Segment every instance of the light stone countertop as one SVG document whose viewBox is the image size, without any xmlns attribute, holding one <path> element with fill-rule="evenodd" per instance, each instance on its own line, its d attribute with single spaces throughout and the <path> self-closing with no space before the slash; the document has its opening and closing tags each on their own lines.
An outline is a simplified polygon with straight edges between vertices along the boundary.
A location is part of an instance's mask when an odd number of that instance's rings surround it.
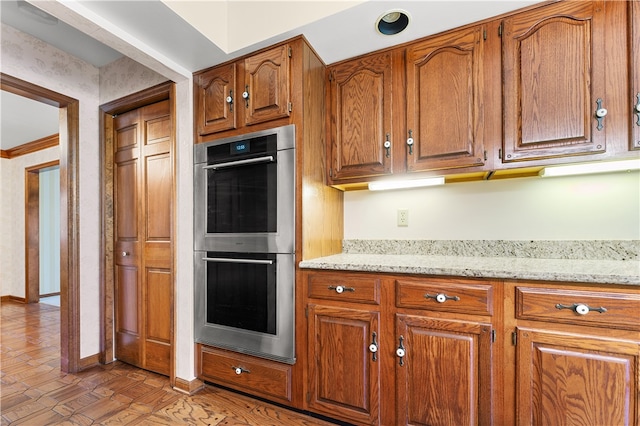
<svg viewBox="0 0 640 426">
<path fill-rule="evenodd" d="M 471 256 L 462 255 L 458 249 L 451 250 L 452 246 L 459 248 L 460 244 L 448 241 L 443 252 L 441 242 L 436 242 L 437 249 L 431 244 L 429 250 L 415 250 L 417 244 L 424 247 L 426 242 L 407 242 L 414 249 L 412 254 L 407 253 L 405 242 L 395 240 L 389 247 L 389 241 L 380 241 L 377 245 L 369 240 L 362 244 L 353 241 L 343 242 L 343 253 L 300 262 L 300 268 L 349 271 L 381 272 L 385 273 L 438 275 L 506 279 L 519 279 L 612 284 L 640 285 L 640 259 L 638 255 L 636 243 L 604 244 L 608 254 L 601 253 L 599 258 L 597 251 L 586 258 L 575 258 L 570 254 L 554 256 L 563 258 L 548 258 L 484 255 Z M 553 252 L 561 252 L 558 247 L 574 247 L 566 242 L 527 242 L 527 244 L 554 246 Z M 610 253 L 619 252 L 621 246 L 624 250 L 624 257 Z M 537 250 L 546 256 L 550 256 L 549 250 Z M 502 246 L 509 246 L 513 242 L 497 242 Z M 468 247 L 469 242 L 460 242 L 464 247 Z M 447 255 L 446 252 L 454 252 L 456 255 Z M 603 246 L 602 242 L 597 242 L 598 247 Z M 360 253 L 360 249 L 371 253 Z"/>
</svg>

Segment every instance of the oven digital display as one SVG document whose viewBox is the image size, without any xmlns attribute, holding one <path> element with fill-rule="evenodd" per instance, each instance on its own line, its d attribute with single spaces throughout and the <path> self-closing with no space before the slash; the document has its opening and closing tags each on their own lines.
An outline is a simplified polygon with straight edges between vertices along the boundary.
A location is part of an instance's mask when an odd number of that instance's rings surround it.
<svg viewBox="0 0 640 426">
<path fill-rule="evenodd" d="M 234 142 L 230 144 L 230 154 L 233 155 L 246 153 L 250 152 L 250 140 L 244 140 L 242 141 Z"/>
</svg>

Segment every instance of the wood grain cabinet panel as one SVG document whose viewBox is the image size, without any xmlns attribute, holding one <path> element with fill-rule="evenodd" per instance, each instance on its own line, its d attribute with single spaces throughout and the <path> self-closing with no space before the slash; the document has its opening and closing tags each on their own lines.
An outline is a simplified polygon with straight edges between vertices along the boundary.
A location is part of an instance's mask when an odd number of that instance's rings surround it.
<svg viewBox="0 0 640 426">
<path fill-rule="evenodd" d="M 484 49 L 483 34 L 486 30 L 482 25 L 458 31 L 451 31 L 441 36 L 433 37 L 407 48 L 406 59 L 407 138 L 413 138 L 413 146 L 406 145 L 407 170 L 411 172 L 475 166 L 483 166 L 485 161 L 484 146 L 484 114 L 483 105 L 485 96 L 484 71 Z"/>
<path fill-rule="evenodd" d="M 377 353 L 369 351 L 369 347 L 374 341 L 378 341 L 380 333 L 378 327 L 379 316 L 377 312 L 317 305 L 308 305 L 308 335 L 309 383 L 309 407 L 313 410 L 331 417 L 337 417 L 361 424 L 378 424 L 380 404 L 380 366 Z"/>
<path fill-rule="evenodd" d="M 404 348 L 404 356 L 398 359 L 396 366 L 397 394 L 397 425 L 492 425 L 491 376 L 491 328 L 490 324 L 428 318 L 423 316 L 397 315 L 396 328 L 399 348 Z"/>
<path fill-rule="evenodd" d="M 265 398 L 287 404 L 291 401 L 291 390 L 292 380 L 291 373 L 292 367 L 289 365 L 210 347 L 197 344 L 197 364 L 198 376 L 204 380 L 209 380 L 223 383 L 230 388 L 251 393 Z"/>
<path fill-rule="evenodd" d="M 561 2 L 511 16 L 505 19 L 502 37 L 504 134 L 502 161 L 509 162 L 604 152 L 606 148 L 605 130 L 608 118 L 597 119 L 596 110 L 607 107 L 605 60 L 605 25 L 603 0 L 582 2 Z"/>
<path fill-rule="evenodd" d="M 394 133 L 392 118 L 392 89 L 395 76 L 392 66 L 392 55 L 389 51 L 379 54 L 371 55 L 336 65 L 327 69 L 329 80 L 329 146 L 330 152 L 329 156 L 330 176 L 334 182 L 349 178 L 379 176 L 392 173 L 393 144 L 403 142 L 392 140 Z"/>
<path fill-rule="evenodd" d="M 488 284 L 472 283 L 451 278 L 442 280 L 426 279 L 396 279 L 396 306 L 400 308 L 408 308 L 435 311 L 456 312 L 475 315 L 493 315 L 493 287 Z"/>
<path fill-rule="evenodd" d="M 241 95 L 236 88 L 236 64 L 232 63 L 206 71 L 194 77 L 195 116 L 196 134 L 203 137 L 218 132 L 236 128 L 236 111 L 242 100 Z"/>
<path fill-rule="evenodd" d="M 245 124 L 250 125 L 289 116 L 290 90 L 290 61 L 291 49 L 287 43 L 269 50 L 250 56 L 244 60 L 244 80 L 245 84 L 242 96 L 245 108 Z"/>
<path fill-rule="evenodd" d="M 579 325 L 607 327 L 636 330 L 640 330 L 640 294 L 628 292 L 628 293 L 576 290 L 564 288 L 542 288 L 516 287 L 517 304 L 516 317 L 520 319 L 526 319 L 557 322 Z"/>
<path fill-rule="evenodd" d="M 380 292 L 381 280 L 378 278 L 355 276 L 351 276 L 346 274 L 328 273 L 324 274 L 310 275 L 308 281 L 308 294 L 310 298 L 325 299 L 332 300 L 376 304 L 380 304 Z"/>
<path fill-rule="evenodd" d="M 635 425 L 639 424 L 638 403 L 638 370 L 640 363 L 640 343 L 636 342 L 586 335 L 558 333 L 526 328 L 517 328 L 517 391 L 518 413 L 517 424 L 522 425 L 540 424 L 549 425 L 586 424 L 593 425 Z"/>
</svg>

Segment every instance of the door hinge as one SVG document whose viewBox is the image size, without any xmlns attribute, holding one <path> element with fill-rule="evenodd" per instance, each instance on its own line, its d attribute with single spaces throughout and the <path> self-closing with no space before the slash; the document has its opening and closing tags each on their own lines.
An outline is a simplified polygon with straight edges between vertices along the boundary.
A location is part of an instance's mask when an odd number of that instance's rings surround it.
<svg viewBox="0 0 640 426">
<path fill-rule="evenodd" d="M 486 29 L 483 29 L 483 40 L 487 40 L 487 33 Z"/>
<path fill-rule="evenodd" d="M 288 104 L 288 111 L 291 112 L 292 112 L 292 104 L 290 101 Z"/>
<path fill-rule="evenodd" d="M 501 37 L 502 37 L 503 31 L 503 27 L 504 23 L 501 23 L 498 28 L 498 36 Z"/>
<path fill-rule="evenodd" d="M 291 58 L 292 56 L 292 49 L 290 46 L 288 49 L 288 57 Z"/>
<path fill-rule="evenodd" d="M 491 330 L 491 341 L 493 344 L 496 340 L 496 332 L 495 330 Z"/>
<path fill-rule="evenodd" d="M 515 332 L 512 332 L 512 342 L 513 346 L 516 346 L 517 344 L 517 332 L 513 331 Z"/>
</svg>

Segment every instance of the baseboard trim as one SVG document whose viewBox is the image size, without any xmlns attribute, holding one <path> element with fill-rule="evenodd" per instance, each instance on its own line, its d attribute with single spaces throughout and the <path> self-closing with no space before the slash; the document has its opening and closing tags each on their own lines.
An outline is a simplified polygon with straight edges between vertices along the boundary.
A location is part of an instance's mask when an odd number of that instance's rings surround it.
<svg viewBox="0 0 640 426">
<path fill-rule="evenodd" d="M 204 382 L 196 378 L 190 381 L 186 380 L 176 377 L 175 380 L 174 390 L 190 395 L 192 395 L 204 388 Z"/>
<path fill-rule="evenodd" d="M 82 358 L 79 361 L 78 365 L 79 371 L 81 371 L 90 368 L 94 366 L 99 365 L 99 354 L 95 354 L 88 357 Z"/>
<path fill-rule="evenodd" d="M 3 302 L 8 302 L 25 303 L 26 299 L 24 298 L 19 297 L 10 295 L 0 296 L 0 303 Z"/>
</svg>

